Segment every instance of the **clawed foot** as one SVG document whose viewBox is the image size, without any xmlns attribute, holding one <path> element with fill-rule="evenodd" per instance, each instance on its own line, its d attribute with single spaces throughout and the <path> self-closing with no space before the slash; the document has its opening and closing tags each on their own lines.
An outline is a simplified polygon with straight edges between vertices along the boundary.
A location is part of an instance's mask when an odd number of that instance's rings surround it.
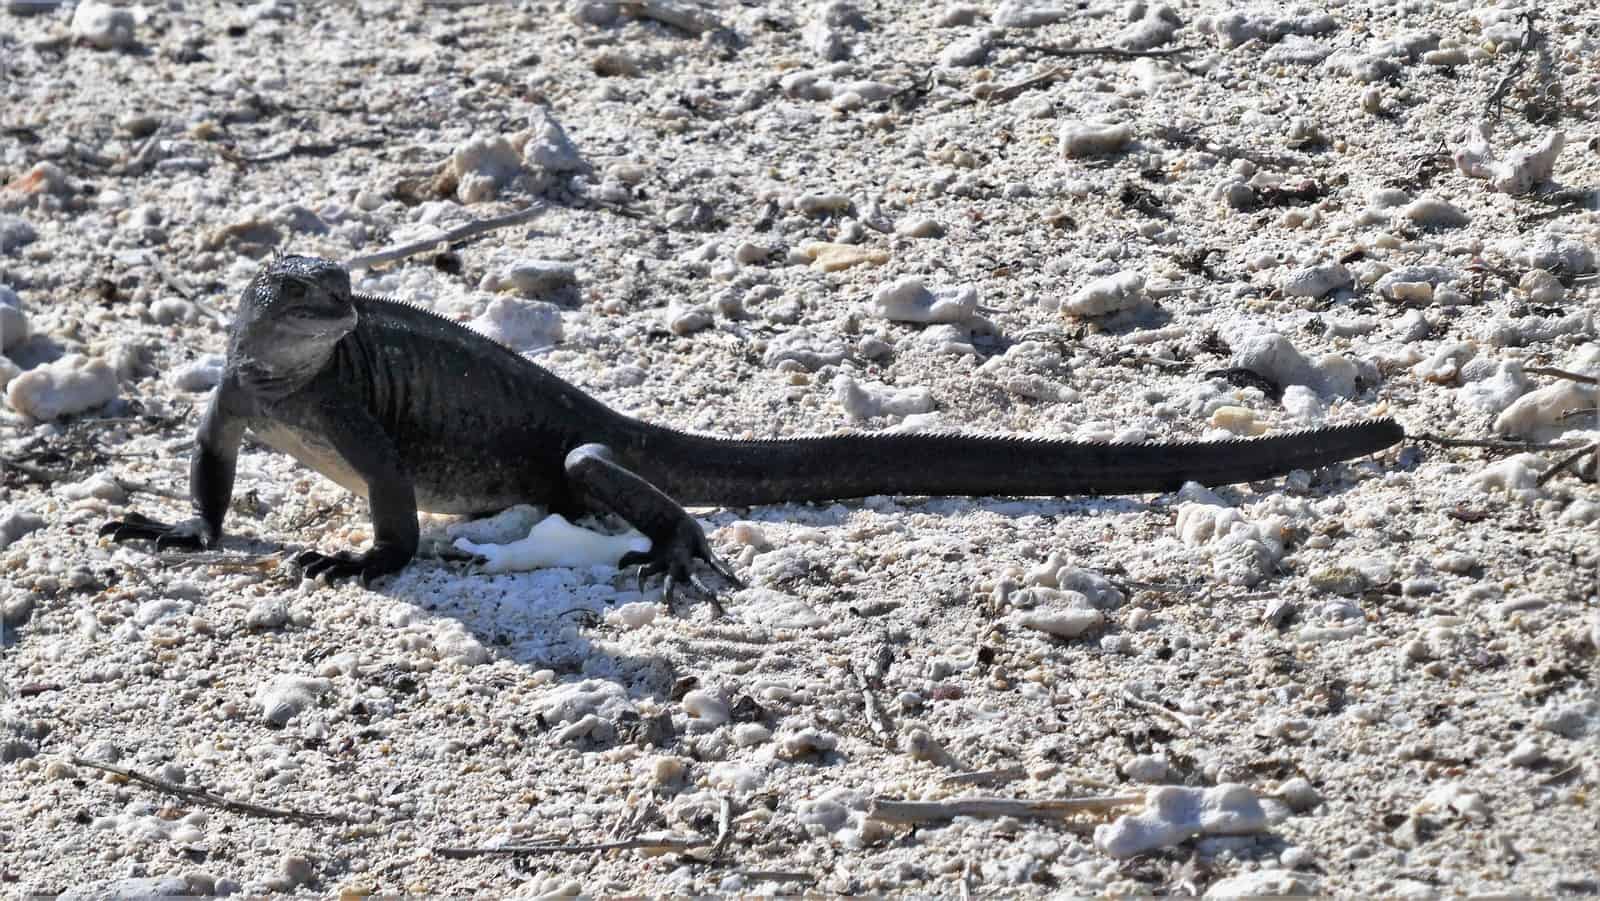
<svg viewBox="0 0 1600 901">
<path fill-rule="evenodd" d="M 215 536 L 203 520 L 195 519 L 168 525 L 135 512 L 128 512 L 124 519 L 107 522 L 98 530 L 101 537 L 109 536 L 113 541 L 118 543 L 130 540 L 154 540 L 157 549 L 200 550 L 211 547 L 215 542 Z"/>
<path fill-rule="evenodd" d="M 329 581 L 350 577 L 359 577 L 364 585 L 370 585 L 374 579 L 395 571 L 405 564 L 404 558 L 396 566 L 387 554 L 374 550 L 359 554 L 344 552 L 328 555 L 309 549 L 294 557 L 294 563 L 301 568 L 304 577 L 315 580 L 325 575 Z"/>
<path fill-rule="evenodd" d="M 652 550 L 645 552 L 633 551 L 626 554 L 619 560 L 619 569 L 637 565 L 636 579 L 642 594 L 646 578 L 663 574 L 663 598 L 670 608 L 673 604 L 675 588 L 686 582 L 708 599 L 712 606 L 714 615 L 720 618 L 723 612 L 717 593 L 692 571 L 694 560 L 702 561 L 736 588 L 744 588 L 743 584 L 731 568 L 712 551 L 700 527 L 691 519 L 685 518 L 670 538 L 658 540 L 652 538 Z"/>
</svg>

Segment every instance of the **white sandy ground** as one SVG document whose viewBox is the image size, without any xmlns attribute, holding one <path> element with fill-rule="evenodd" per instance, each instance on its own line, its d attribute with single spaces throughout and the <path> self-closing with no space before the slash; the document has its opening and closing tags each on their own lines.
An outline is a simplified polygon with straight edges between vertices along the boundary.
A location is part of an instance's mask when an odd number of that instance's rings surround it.
<svg viewBox="0 0 1600 901">
<path fill-rule="evenodd" d="M 1100 499 L 899 499 L 702 511 L 713 544 L 750 582 L 716 623 L 703 602 L 668 615 L 608 566 L 496 575 L 432 556 L 374 587 L 302 583 L 284 556 L 365 541 L 364 506 L 290 460 L 246 443 L 224 551 L 188 557 L 97 540 L 99 523 L 130 508 L 163 518 L 187 513 L 186 456 L 237 293 L 272 247 L 345 259 L 546 201 L 542 215 L 459 246 L 372 268 L 357 281 L 487 329 L 627 412 L 724 435 L 935 427 L 1133 440 L 1253 433 L 1388 413 L 1416 434 L 1594 441 L 1595 388 L 1535 369 L 1598 373 L 1600 14 L 1586 1 L 1538 5 L 1531 48 L 1519 6 L 1351 1 L 1238 11 L 1223 3 L 728 3 L 664 24 L 609 3 L 65 4 L 4 0 L 0 23 L 0 378 L 13 382 L 0 409 L 0 890 L 6 894 L 483 892 L 1280 893 L 1439 895 L 1600 891 L 1599 489 L 1570 473 L 1536 481 L 1566 450 L 1500 451 L 1412 443 L 1345 466 L 1207 493 Z M 994 796 L 1033 800 L 1149 793 L 1144 817 L 1093 830 L 1136 807 L 1044 819 L 1014 815 L 895 825 L 871 802 Z M 725 847 L 452 859 L 440 848 L 716 834 L 727 810 Z M 267 807 L 338 814 L 345 824 L 270 820 L 105 776 L 77 756 Z M 1130 49 L 1196 48 L 1178 58 L 1053 57 L 1028 48 L 1115 44 Z M 1232 364 L 1292 386 L 1279 400 L 1204 374 Z M 1491 138 L 1474 137 L 1508 72 Z"/>
</svg>

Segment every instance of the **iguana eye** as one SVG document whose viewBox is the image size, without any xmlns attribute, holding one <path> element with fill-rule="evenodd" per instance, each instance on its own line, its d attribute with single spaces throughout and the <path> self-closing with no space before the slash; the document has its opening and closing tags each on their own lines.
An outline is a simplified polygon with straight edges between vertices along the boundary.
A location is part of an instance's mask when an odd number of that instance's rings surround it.
<svg viewBox="0 0 1600 901">
<path fill-rule="evenodd" d="M 280 297 L 285 300 L 292 301 L 297 301 L 303 299 L 306 294 L 306 286 L 300 282 L 294 281 L 287 281 L 282 286 L 280 292 Z"/>
</svg>

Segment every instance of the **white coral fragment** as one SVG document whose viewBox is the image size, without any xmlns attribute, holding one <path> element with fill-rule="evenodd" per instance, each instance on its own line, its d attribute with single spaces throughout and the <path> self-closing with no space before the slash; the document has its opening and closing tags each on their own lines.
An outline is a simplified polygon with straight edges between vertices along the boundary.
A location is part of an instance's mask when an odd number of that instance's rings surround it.
<svg viewBox="0 0 1600 901">
<path fill-rule="evenodd" d="M 1139 813 L 1122 816 L 1110 824 L 1098 826 L 1094 833 L 1094 845 L 1110 857 L 1124 859 L 1164 847 L 1170 847 L 1196 835 L 1242 835 L 1261 831 L 1267 827 L 1267 817 L 1254 792 L 1247 786 L 1229 783 L 1206 789 L 1165 786 L 1150 790 L 1146 796 L 1145 807 Z"/>
<path fill-rule="evenodd" d="M 867 307 L 867 312 L 874 317 L 896 321 L 920 323 L 951 323 L 967 321 L 975 315 L 978 304 L 977 288 L 969 286 L 934 291 L 928 288 L 921 277 L 913 276 L 900 279 L 879 289 Z"/>
<path fill-rule="evenodd" d="M 454 545 L 457 549 L 486 558 L 485 571 L 491 573 L 519 571 L 548 567 L 573 567 L 614 566 L 623 555 L 631 551 L 647 551 L 650 547 L 650 540 L 634 530 L 621 535 L 606 535 L 576 526 L 558 514 L 552 514 L 534 526 L 526 538 L 507 544 L 479 544 L 464 538 L 455 539 Z"/>
<path fill-rule="evenodd" d="M 1145 296 L 1145 279 L 1142 274 L 1131 271 L 1124 271 L 1092 281 L 1075 293 L 1063 306 L 1067 311 L 1077 316 L 1094 316 L 1108 314 L 1140 305 Z"/>
<path fill-rule="evenodd" d="M 104 359 L 87 357 L 79 354 L 70 354 L 53 362 L 28 371 L 11 379 L 7 387 L 6 398 L 11 407 L 18 412 L 38 420 L 50 420 L 94 409 L 113 400 L 117 393 L 117 378 L 114 370 Z"/>
<path fill-rule="evenodd" d="M 1552 180 L 1556 160 L 1564 146 L 1565 134 L 1559 131 L 1551 132 L 1538 143 L 1530 147 L 1519 147 L 1497 159 L 1490 142 L 1493 129 L 1492 122 L 1479 122 L 1469 130 L 1467 137 L 1452 151 L 1452 157 L 1459 171 L 1465 175 L 1489 180 L 1492 190 L 1515 195 L 1530 193 L 1536 185 Z"/>
</svg>

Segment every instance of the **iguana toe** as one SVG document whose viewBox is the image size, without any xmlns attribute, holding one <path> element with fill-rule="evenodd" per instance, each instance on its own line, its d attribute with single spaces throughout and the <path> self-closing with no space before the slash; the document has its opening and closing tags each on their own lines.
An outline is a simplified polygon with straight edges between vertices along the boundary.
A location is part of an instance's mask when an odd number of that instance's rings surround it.
<svg viewBox="0 0 1600 901">
<path fill-rule="evenodd" d="M 103 537 L 107 536 L 118 543 L 130 540 L 154 540 L 157 549 L 200 550 L 208 545 L 205 536 L 190 522 L 169 524 L 154 520 L 136 512 L 128 512 L 123 519 L 110 521 L 102 525 L 98 534 Z"/>
</svg>

